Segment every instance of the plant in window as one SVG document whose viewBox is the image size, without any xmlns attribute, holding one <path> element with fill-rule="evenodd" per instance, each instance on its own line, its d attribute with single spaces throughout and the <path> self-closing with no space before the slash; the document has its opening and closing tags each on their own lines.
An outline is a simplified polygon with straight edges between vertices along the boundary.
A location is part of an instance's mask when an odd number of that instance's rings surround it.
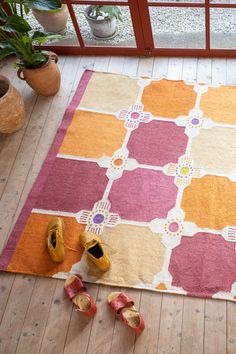
<svg viewBox="0 0 236 354">
<path fill-rule="evenodd" d="M 122 14 L 120 9 L 118 6 L 102 5 L 91 5 L 86 8 L 85 12 L 85 16 L 89 24 L 92 33 L 95 38 L 100 39 L 106 39 L 113 38 L 117 33 L 117 20 L 122 22 Z"/>
<path fill-rule="evenodd" d="M 37 31 L 33 32 L 31 27 L 27 21 L 23 18 L 24 12 L 28 11 L 26 2 L 29 3 L 29 1 L 12 0 L 8 0 L 12 14 L 8 15 L 1 6 L 0 11 L 0 19 L 1 23 L 0 30 L 0 60 L 3 58 L 13 54 L 17 59 L 16 67 L 18 67 L 18 77 L 25 79 L 32 88 L 40 94 L 48 96 L 56 93 L 60 86 L 60 73 L 56 64 L 57 60 L 57 55 L 34 47 L 34 44 L 41 45 L 46 41 L 50 39 L 60 38 L 62 36 L 47 34 Z"/>
<path fill-rule="evenodd" d="M 7 3 L 10 9 L 13 14 L 17 14 L 19 10 L 20 12 L 20 16 L 24 18 L 24 14 L 28 14 L 30 10 L 35 9 L 35 10 L 50 11 L 58 11 L 61 7 L 61 1 L 59 0 L 4 0 L 3 2 Z"/>
<path fill-rule="evenodd" d="M 60 0 L 51 0 L 47 1 L 43 0 L 38 0 L 36 1 L 32 1 L 36 3 L 31 6 L 33 15 L 46 32 L 64 34 L 67 28 L 68 14 L 69 16 L 67 5 L 63 4 Z M 45 3 L 49 6 L 40 7 L 38 3 Z"/>
<path fill-rule="evenodd" d="M 10 0 L 5 0 L 6 3 L 8 3 L 13 13 L 16 13 L 18 8 L 20 8 L 22 18 L 24 14 L 28 14 L 31 9 L 33 14 L 33 15 L 42 26 L 46 32 L 54 33 L 58 33 L 62 34 L 65 33 L 68 17 L 68 10 L 66 5 L 62 4 L 61 0 L 14 0 L 16 1 Z"/>
<path fill-rule="evenodd" d="M 115 6 L 97 5 L 93 5 L 91 6 L 90 7 L 90 11 L 88 14 L 91 18 L 99 20 L 100 19 L 110 19 L 113 17 L 114 17 L 119 20 L 122 21 L 122 15 L 120 10 L 119 7 Z"/>
</svg>

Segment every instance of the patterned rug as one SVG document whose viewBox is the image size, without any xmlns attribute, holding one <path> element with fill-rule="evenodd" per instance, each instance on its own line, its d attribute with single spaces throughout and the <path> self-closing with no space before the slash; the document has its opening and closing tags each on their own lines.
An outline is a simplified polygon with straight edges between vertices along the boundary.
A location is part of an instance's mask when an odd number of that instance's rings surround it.
<svg viewBox="0 0 236 354">
<path fill-rule="evenodd" d="M 155 80 L 89 71 L 85 71 L 72 102 L 67 110 L 50 151 L 0 259 L 0 270 L 60 278 L 66 278 L 69 273 L 80 273 L 86 281 L 114 285 L 124 286 L 190 295 L 234 300 L 236 295 L 236 127 L 236 87 L 196 85 L 181 81 Z M 100 235 L 110 257 L 112 266 L 108 272 L 102 274 L 88 261 L 79 244 L 79 234 L 85 229 Z M 53 216 L 62 216 L 66 224 L 65 241 L 67 246 L 78 249 L 78 253 L 66 249 L 65 262 L 56 265 L 51 261 L 46 246 L 46 226 Z"/>
</svg>

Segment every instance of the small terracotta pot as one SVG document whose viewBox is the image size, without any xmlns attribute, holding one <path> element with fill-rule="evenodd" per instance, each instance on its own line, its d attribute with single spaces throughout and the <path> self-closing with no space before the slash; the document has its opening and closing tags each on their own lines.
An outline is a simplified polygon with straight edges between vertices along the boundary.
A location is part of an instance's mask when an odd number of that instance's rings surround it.
<svg viewBox="0 0 236 354">
<path fill-rule="evenodd" d="M 48 61 L 42 66 L 36 69 L 30 69 L 22 68 L 18 69 L 17 74 L 20 79 L 25 80 L 31 88 L 35 90 L 39 94 L 45 96 L 49 96 L 53 95 L 57 93 L 60 87 L 60 73 L 59 69 L 57 65 L 58 58 L 55 53 L 50 53 L 48 57 Z"/>
<path fill-rule="evenodd" d="M 66 5 L 62 5 L 61 9 L 60 10 L 55 12 L 47 11 L 36 10 L 32 10 L 34 16 L 37 20 L 43 27 L 46 32 L 62 34 L 64 34 L 66 31 L 68 16 L 68 9 Z"/>
<path fill-rule="evenodd" d="M 9 81 L 4 75 L 0 75 L 0 133 L 12 133 L 21 129 L 24 123 L 25 117 L 25 108 L 23 99 L 21 95 L 13 85 Z"/>
</svg>

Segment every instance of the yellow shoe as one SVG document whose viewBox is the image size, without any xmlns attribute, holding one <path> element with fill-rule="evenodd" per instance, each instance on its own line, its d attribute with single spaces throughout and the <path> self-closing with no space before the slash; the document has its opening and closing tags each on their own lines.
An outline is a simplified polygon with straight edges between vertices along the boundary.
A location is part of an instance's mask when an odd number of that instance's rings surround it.
<svg viewBox="0 0 236 354">
<path fill-rule="evenodd" d="M 85 248 L 85 252 L 86 251 L 88 256 L 91 260 L 99 269 L 103 271 L 107 271 L 110 267 L 110 261 L 107 254 L 102 246 L 100 238 L 95 234 L 87 232 L 83 232 L 80 236 L 80 241 L 81 245 Z"/>
<path fill-rule="evenodd" d="M 49 223 L 47 231 L 47 245 L 51 258 L 53 261 L 58 263 L 63 261 L 65 256 L 64 247 L 64 242 L 63 238 L 64 230 L 64 222 L 62 218 L 56 217 Z"/>
</svg>

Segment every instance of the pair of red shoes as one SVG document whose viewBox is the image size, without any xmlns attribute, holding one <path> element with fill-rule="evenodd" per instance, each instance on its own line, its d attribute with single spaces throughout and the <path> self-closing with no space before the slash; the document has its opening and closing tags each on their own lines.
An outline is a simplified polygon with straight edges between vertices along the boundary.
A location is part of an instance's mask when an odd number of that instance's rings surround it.
<svg viewBox="0 0 236 354">
<path fill-rule="evenodd" d="M 142 332 L 144 328 L 144 321 L 142 317 L 136 309 L 133 300 L 126 294 L 122 292 L 111 292 L 108 297 L 108 303 L 110 306 L 119 317 L 122 322 L 130 328 L 133 332 L 138 333 Z M 95 315 L 97 308 L 93 298 L 90 294 L 87 293 L 84 285 L 80 276 L 78 275 L 72 275 L 66 280 L 64 289 L 67 297 L 77 306 L 77 310 L 81 312 L 84 316 L 91 317 Z"/>
</svg>

